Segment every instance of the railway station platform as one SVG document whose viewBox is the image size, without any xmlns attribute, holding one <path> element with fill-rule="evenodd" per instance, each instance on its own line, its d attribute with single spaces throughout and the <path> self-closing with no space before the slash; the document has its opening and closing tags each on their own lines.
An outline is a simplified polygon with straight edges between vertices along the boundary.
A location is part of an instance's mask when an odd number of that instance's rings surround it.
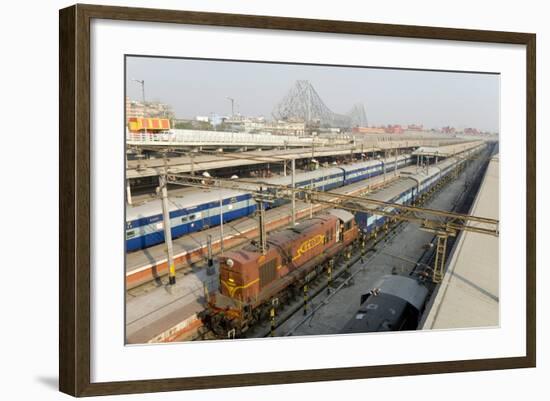
<svg viewBox="0 0 550 401">
<path fill-rule="evenodd" d="M 172 174 L 186 173 L 232 167 L 270 163 L 280 163 L 294 159 L 299 159 L 332 156 L 340 156 L 376 152 L 382 152 L 387 150 L 412 148 L 428 146 L 424 149 L 441 149 L 441 157 L 452 151 L 458 152 L 462 148 L 449 148 L 447 146 L 463 144 L 470 148 L 474 142 L 468 142 L 464 139 L 414 138 L 397 139 L 385 138 L 381 140 L 368 139 L 352 144 L 339 144 L 309 143 L 307 148 L 287 149 L 256 150 L 252 151 L 222 153 L 214 155 L 189 153 L 189 155 L 165 159 L 149 159 L 129 160 L 127 166 L 127 179 L 133 179 L 158 176 L 166 167 Z"/>
<path fill-rule="evenodd" d="M 415 150 L 412 154 L 414 156 L 439 157 L 449 157 L 457 155 L 482 144 L 485 141 L 473 141 L 462 143 L 450 144 L 442 146 L 423 146 Z"/>
<path fill-rule="evenodd" d="M 202 263 L 192 266 L 192 262 L 203 262 L 206 255 L 206 241 L 209 234 L 213 237 L 213 250 L 216 254 L 220 249 L 220 231 L 218 227 L 188 235 L 173 241 L 176 264 L 189 262 L 186 269 L 179 266 L 175 286 L 166 286 L 159 281 L 154 282 L 153 278 L 167 273 L 165 248 L 163 244 L 127 255 L 126 279 L 127 283 L 126 304 L 126 340 L 129 344 L 165 342 L 181 340 L 202 325 L 196 314 L 202 310 L 206 290 L 211 292 L 218 290 L 217 274 L 208 275 Z M 416 170 L 416 166 L 408 166 L 386 175 L 385 180 L 383 175 L 349 185 L 335 190 L 335 192 L 355 195 L 371 191 L 377 195 L 391 184 L 401 180 L 399 173 L 404 171 L 412 173 Z M 257 236 L 258 224 L 254 218 L 245 218 L 224 225 L 224 249 L 244 243 Z M 290 222 L 290 204 L 266 211 L 267 227 L 269 231 L 285 226 Z M 309 217 L 312 208 L 309 203 L 296 201 L 297 220 Z M 312 213 L 316 213 L 327 206 L 315 205 Z M 152 281 L 145 286 L 138 287 L 140 283 Z"/>
<path fill-rule="evenodd" d="M 167 286 L 158 280 L 143 286 L 129 286 L 126 296 L 127 310 L 126 317 L 126 341 L 132 344 L 154 342 L 181 341 L 190 337 L 202 325 L 196 314 L 204 309 L 205 289 L 209 292 L 216 291 L 218 285 L 217 274 L 208 275 L 203 262 L 178 271 L 175 286 Z M 379 176 L 337 189 L 340 193 L 359 195 L 368 191 L 372 199 L 387 199 L 402 191 L 402 185 L 408 182 L 408 175 L 418 173 L 418 166 L 408 166 L 387 174 L 385 181 L 383 176 Z M 204 261 L 206 238 L 209 231 L 218 241 L 214 250 L 219 252 L 219 228 L 214 228 L 175 240 L 175 249 L 183 250 L 184 255 L 197 252 L 198 261 Z M 140 266 L 140 263 L 147 263 L 147 257 L 152 257 L 152 252 L 159 258 L 164 258 L 164 246 L 160 245 L 147 250 L 128 255 L 128 263 L 127 278 L 135 274 L 135 270 L 146 269 L 151 274 L 151 266 Z M 245 218 L 236 223 L 224 225 L 224 233 L 237 236 L 237 229 L 249 231 L 239 237 L 242 244 L 256 235 L 257 225 L 256 219 Z M 284 226 L 290 221 L 290 206 L 283 206 L 266 212 L 267 221 Z M 415 240 L 407 242 L 407 248 L 411 253 L 410 260 L 427 240 L 430 234 L 418 235 L 418 231 L 411 226 L 407 229 Z M 391 254 L 378 255 L 388 260 L 382 263 L 384 270 L 368 268 L 368 277 L 378 275 L 394 266 Z M 309 217 L 310 205 L 302 202 L 296 202 L 300 218 Z M 404 243 L 395 242 L 396 254 L 404 254 Z M 321 207 L 314 207 L 315 214 Z M 165 259 L 157 262 L 165 265 Z M 435 204 L 443 208 L 443 204 Z"/>
<path fill-rule="evenodd" d="M 431 302 L 427 308 L 428 312 L 421 323 L 421 329 L 441 329 L 482 327 L 495 326 L 499 324 L 499 238 L 472 232 L 462 232 L 457 242 L 449 260 L 444 278 Z M 499 163 L 498 156 L 494 156 L 489 164 L 479 191 L 471 210 L 471 214 L 495 219 L 499 219 Z"/>
<path fill-rule="evenodd" d="M 217 290 L 217 280 L 213 279 L 218 275 L 208 276 L 205 268 L 197 268 L 187 274 L 177 273 L 176 285 L 166 286 L 160 284 L 137 293 L 132 291 L 126 293 L 126 343 L 131 344 L 169 342 L 191 333 L 202 325 L 195 315 L 204 308 L 203 304 L 205 293 L 205 287 L 212 291 Z"/>
</svg>

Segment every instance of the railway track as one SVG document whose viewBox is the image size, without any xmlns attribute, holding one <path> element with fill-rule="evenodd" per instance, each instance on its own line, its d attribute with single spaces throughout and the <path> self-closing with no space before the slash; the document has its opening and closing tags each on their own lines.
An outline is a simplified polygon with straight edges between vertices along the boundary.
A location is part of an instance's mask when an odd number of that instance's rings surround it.
<svg viewBox="0 0 550 401">
<path fill-rule="evenodd" d="M 391 240 L 408 222 L 398 221 L 393 224 L 388 226 L 386 231 L 379 235 L 375 238 L 365 242 L 365 247 L 357 246 L 353 246 L 351 257 L 347 261 L 342 255 L 336 259 L 330 282 L 327 275 L 318 275 L 312 280 L 308 284 L 309 289 L 308 294 L 309 299 L 313 300 L 324 292 L 327 293 L 326 301 L 334 294 L 345 287 L 353 284 L 353 277 L 367 265 L 370 259 L 380 252 L 378 245 Z M 279 304 L 278 307 L 274 325 L 272 326 L 270 320 L 265 320 L 257 324 L 246 332 L 244 338 L 263 338 L 271 336 L 272 332 L 278 329 L 291 318 L 296 314 L 304 310 L 305 302 L 301 299 L 295 299 L 289 303 L 283 304 Z M 218 337 L 210 330 L 203 327 L 192 340 L 216 340 L 223 339 Z M 309 311 L 305 314 L 305 318 L 311 316 L 311 312 L 316 310 L 319 303 L 318 301 L 313 302 L 309 301 L 308 307 Z"/>
<path fill-rule="evenodd" d="M 334 267 L 330 283 L 326 274 L 317 275 L 315 279 L 308 283 L 308 304 L 306 309 L 304 300 L 295 299 L 286 304 L 277 305 L 276 312 L 274 318 L 262 321 L 251 328 L 245 333 L 244 338 L 259 338 L 272 336 L 277 332 L 276 336 L 289 336 L 294 334 L 296 329 L 314 317 L 317 311 L 330 302 L 334 295 L 343 289 L 352 285 L 355 276 L 365 269 L 371 259 L 383 252 L 384 243 L 392 240 L 409 222 L 398 221 L 390 225 L 378 238 L 368 241 L 363 248 L 355 246 L 351 257 L 348 261 L 340 257 Z M 417 260 L 406 260 L 414 266 L 402 273 L 417 274 L 427 278 L 435 252 L 435 246 L 426 248 Z M 475 192 L 475 185 L 471 185 L 467 192 L 461 192 L 450 210 L 463 209 L 470 192 Z M 290 319 L 298 317 L 302 312 L 303 316 L 298 323 L 289 328 L 281 329 Z M 445 183 L 427 197 L 423 203 L 427 203 L 453 180 Z M 201 334 L 200 339 L 216 339 L 212 332 L 207 331 Z M 478 166 L 474 169 L 478 178 L 483 172 L 483 168 Z M 471 172 L 472 168 L 466 168 L 461 175 Z M 434 243 L 437 236 L 433 235 L 428 243 Z M 447 249 L 450 253 L 454 240 Z"/>
</svg>

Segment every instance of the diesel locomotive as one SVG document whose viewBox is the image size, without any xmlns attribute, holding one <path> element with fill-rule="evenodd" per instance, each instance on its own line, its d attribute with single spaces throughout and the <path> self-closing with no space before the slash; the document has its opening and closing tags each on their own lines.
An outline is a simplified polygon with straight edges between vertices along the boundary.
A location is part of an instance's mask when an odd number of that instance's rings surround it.
<svg viewBox="0 0 550 401">
<path fill-rule="evenodd" d="M 242 336 L 251 325 L 267 316 L 273 300 L 283 303 L 299 294 L 301 289 L 314 277 L 323 271 L 329 261 L 349 252 L 359 237 L 359 231 L 352 214 L 342 209 L 331 209 L 310 219 L 302 221 L 297 225 L 272 234 L 267 241 L 267 249 L 262 253 L 258 247 L 251 244 L 238 251 L 232 251 L 219 258 L 220 270 L 219 291 L 209 296 L 207 308 L 199 315 L 206 326 L 219 336 L 225 338 L 231 333 L 236 337 Z"/>
</svg>

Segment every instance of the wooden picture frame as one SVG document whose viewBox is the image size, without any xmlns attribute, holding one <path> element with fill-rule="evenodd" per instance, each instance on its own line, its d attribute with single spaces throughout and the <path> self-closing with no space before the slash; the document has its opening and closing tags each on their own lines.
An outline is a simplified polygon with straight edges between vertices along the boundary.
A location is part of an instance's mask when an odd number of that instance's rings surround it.
<svg viewBox="0 0 550 401">
<path fill-rule="evenodd" d="M 397 376 L 502 369 L 534 367 L 536 360 L 536 282 L 535 261 L 536 239 L 536 177 L 535 98 L 536 38 L 534 34 L 337 21 L 133 8 L 87 5 L 76 5 L 60 10 L 59 20 L 60 33 L 59 108 L 60 135 L 59 216 L 60 227 L 59 336 L 59 387 L 62 392 L 75 396 L 85 396 L 275 384 Z M 90 119 L 90 20 L 101 19 L 215 26 L 383 36 L 525 45 L 526 49 L 527 150 L 526 283 L 526 356 L 520 357 L 341 368 L 199 377 L 93 383 L 90 379 L 91 347 L 90 320 Z"/>
</svg>

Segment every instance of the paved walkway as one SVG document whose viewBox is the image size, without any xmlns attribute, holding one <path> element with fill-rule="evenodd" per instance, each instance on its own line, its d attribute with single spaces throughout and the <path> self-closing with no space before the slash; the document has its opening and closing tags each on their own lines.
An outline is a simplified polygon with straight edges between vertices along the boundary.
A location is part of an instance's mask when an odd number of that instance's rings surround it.
<svg viewBox="0 0 550 401">
<path fill-rule="evenodd" d="M 497 326 L 499 322 L 499 238 L 476 233 L 463 233 L 447 266 L 447 272 L 434 300 L 430 311 L 423 325 L 423 329 L 440 329 Z M 495 219 L 499 219 L 499 165 L 498 158 L 493 158 L 488 167 L 478 195 L 472 208 L 472 214 Z"/>
</svg>

